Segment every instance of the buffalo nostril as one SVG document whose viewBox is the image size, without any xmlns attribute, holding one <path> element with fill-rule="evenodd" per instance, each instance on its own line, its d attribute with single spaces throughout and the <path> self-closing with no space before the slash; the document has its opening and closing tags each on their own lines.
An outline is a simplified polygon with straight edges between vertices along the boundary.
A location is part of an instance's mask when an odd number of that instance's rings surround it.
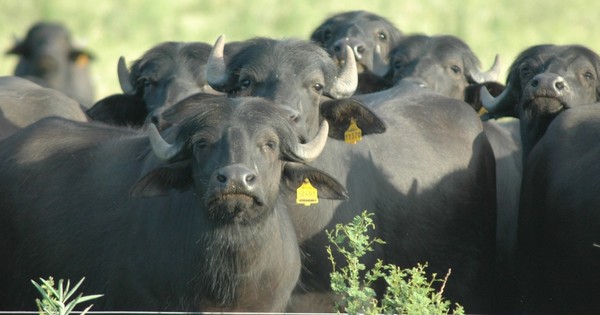
<svg viewBox="0 0 600 315">
<path fill-rule="evenodd" d="M 360 45 L 355 48 L 356 52 L 361 54 L 364 53 L 365 49 L 365 47 L 361 45 Z"/>
<path fill-rule="evenodd" d="M 555 83 L 555 85 L 556 89 L 560 91 L 561 90 L 563 90 L 565 86 L 563 81 L 559 81 Z"/>
<path fill-rule="evenodd" d="M 256 176 L 252 174 L 250 174 L 246 176 L 245 179 L 246 184 L 251 184 L 256 180 Z"/>
<path fill-rule="evenodd" d="M 338 53 L 341 52 L 341 46 L 339 45 L 335 45 L 333 48 L 334 52 Z"/>
<path fill-rule="evenodd" d="M 218 174 L 216 177 L 217 180 L 221 183 L 225 183 L 227 182 L 227 178 L 226 176 L 222 174 Z"/>
<path fill-rule="evenodd" d="M 159 126 L 159 118 L 156 116 L 152 116 L 151 119 L 151 123 L 152 123 L 157 126 Z"/>
</svg>

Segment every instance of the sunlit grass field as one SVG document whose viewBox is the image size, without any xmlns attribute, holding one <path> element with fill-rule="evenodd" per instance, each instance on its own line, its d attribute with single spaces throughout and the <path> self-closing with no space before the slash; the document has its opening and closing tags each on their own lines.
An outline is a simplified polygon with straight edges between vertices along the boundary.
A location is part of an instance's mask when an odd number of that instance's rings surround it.
<svg viewBox="0 0 600 315">
<path fill-rule="evenodd" d="M 97 99 L 120 91 L 116 73 L 116 66 L 119 55 L 131 62 L 152 46 L 162 41 L 202 41 L 212 44 L 218 35 L 225 34 L 228 40 L 241 40 L 256 36 L 308 38 L 313 29 L 330 15 L 347 10 L 367 10 L 386 17 L 405 33 L 448 34 L 459 36 L 469 44 L 482 61 L 484 69 L 489 67 L 496 53 L 500 54 L 504 71 L 501 76 L 501 82 L 505 79 L 506 69 L 517 54 L 528 46 L 544 43 L 563 44 L 581 44 L 600 52 L 600 2 L 587 0 L 516 0 L 494 1 L 459 0 L 374 0 L 364 1 L 348 0 L 338 1 L 316 0 L 287 1 L 265 0 L 115 0 L 89 1 L 54 0 L 2 0 L 0 7 L 0 49 L 6 51 L 12 46 L 15 36 L 23 37 L 28 28 L 38 20 L 60 21 L 69 27 L 78 41 L 85 44 L 95 56 L 92 67 Z M 0 59 L 0 75 L 10 75 L 16 64 L 16 57 L 3 55 Z"/>
</svg>

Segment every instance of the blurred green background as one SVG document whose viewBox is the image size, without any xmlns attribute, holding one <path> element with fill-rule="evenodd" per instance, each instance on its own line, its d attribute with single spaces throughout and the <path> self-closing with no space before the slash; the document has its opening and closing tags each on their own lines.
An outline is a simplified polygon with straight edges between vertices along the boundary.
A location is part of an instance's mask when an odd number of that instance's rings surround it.
<svg viewBox="0 0 600 315">
<path fill-rule="evenodd" d="M 0 49 L 8 50 L 14 42 L 14 36 L 23 37 L 30 26 L 38 20 L 60 21 L 70 28 L 75 38 L 95 54 L 96 58 L 92 64 L 93 78 L 97 87 L 96 99 L 120 92 L 116 72 L 117 59 L 122 55 L 131 62 L 152 46 L 162 41 L 203 41 L 212 44 L 218 35 L 225 34 L 228 40 L 241 40 L 256 36 L 279 38 L 291 37 L 306 38 L 326 18 L 338 12 L 363 9 L 386 17 L 405 33 L 450 34 L 458 36 L 467 42 L 478 56 L 486 69 L 490 66 L 495 54 L 500 53 L 503 69 L 500 81 L 504 82 L 507 68 L 519 52 L 532 45 L 544 43 L 563 44 L 581 44 L 600 52 L 600 1 L 582 0 L 506 0 L 502 1 L 450 0 L 372 0 L 366 1 L 344 0 L 337 1 L 315 0 L 288 1 L 262 0 L 115 0 L 89 1 L 55 0 L 2 0 L 0 12 Z M 0 75 L 11 75 L 17 61 L 15 56 L 2 55 L 0 59 Z"/>
</svg>

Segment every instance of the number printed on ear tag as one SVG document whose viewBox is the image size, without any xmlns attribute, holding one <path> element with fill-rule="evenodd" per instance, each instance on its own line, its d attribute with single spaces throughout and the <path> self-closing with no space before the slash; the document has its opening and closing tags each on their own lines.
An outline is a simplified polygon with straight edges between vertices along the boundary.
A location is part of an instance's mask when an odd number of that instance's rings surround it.
<svg viewBox="0 0 600 315">
<path fill-rule="evenodd" d="M 305 206 L 309 206 L 312 204 L 318 204 L 318 194 L 317 189 L 312 186 L 308 178 L 305 178 L 301 186 L 297 189 L 296 204 L 304 204 Z"/>
<path fill-rule="evenodd" d="M 358 142 L 362 140 L 362 130 L 357 126 L 355 118 L 351 118 L 350 125 L 346 131 L 344 135 L 344 139 L 346 143 L 352 144 L 356 144 Z"/>
</svg>

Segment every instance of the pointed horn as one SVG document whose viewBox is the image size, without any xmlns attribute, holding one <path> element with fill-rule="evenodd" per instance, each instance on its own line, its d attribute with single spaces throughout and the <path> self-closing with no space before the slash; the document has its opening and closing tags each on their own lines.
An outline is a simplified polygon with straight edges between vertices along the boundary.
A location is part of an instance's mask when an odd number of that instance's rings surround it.
<svg viewBox="0 0 600 315">
<path fill-rule="evenodd" d="M 168 160 L 175 156 L 179 152 L 179 148 L 175 145 L 172 145 L 166 142 L 162 137 L 154 124 L 149 124 L 148 127 L 147 132 L 153 152 L 160 159 L 164 161 Z"/>
<path fill-rule="evenodd" d="M 381 54 L 381 50 L 380 45 L 376 45 L 376 46 L 373 57 L 373 73 L 381 77 L 383 77 L 388 73 L 389 69 L 389 62 L 385 60 L 384 59 Z"/>
<path fill-rule="evenodd" d="M 471 79 L 475 82 L 477 83 L 481 83 L 493 81 L 497 81 L 499 77 L 501 69 L 500 70 L 501 66 L 500 63 L 499 56 L 500 55 L 496 54 L 493 65 L 491 67 L 487 72 L 482 72 L 476 71 L 470 74 Z"/>
<path fill-rule="evenodd" d="M 336 98 L 343 98 L 351 96 L 355 91 L 357 87 L 358 83 L 358 76 L 356 62 L 354 54 L 352 50 L 348 45 L 345 48 L 346 57 L 345 55 L 345 63 L 330 92 L 331 95 Z"/>
<path fill-rule="evenodd" d="M 295 153 L 300 158 L 305 162 L 309 162 L 315 160 L 321 153 L 324 148 L 327 141 L 329 130 L 329 126 L 328 122 L 324 119 L 317 134 L 313 140 L 308 143 L 298 145 L 298 148 Z"/>
<path fill-rule="evenodd" d="M 501 94 L 496 97 L 493 97 L 485 86 L 482 86 L 480 92 L 481 103 L 486 110 L 490 113 L 498 113 L 503 111 L 509 108 L 512 104 L 508 98 L 509 92 L 509 88 L 508 86 L 503 90 Z"/>
<path fill-rule="evenodd" d="M 227 83 L 228 79 L 224 57 L 225 35 L 220 35 L 217 39 L 210 53 L 206 66 L 206 75 L 207 81 L 211 87 L 216 90 L 220 91 L 222 86 Z"/>
<path fill-rule="evenodd" d="M 135 91 L 130 81 L 130 74 L 128 69 L 127 68 L 125 59 L 122 55 L 119 59 L 118 64 L 118 70 L 117 68 L 119 81 L 122 91 L 126 94 L 133 94 L 136 92 Z"/>
</svg>

